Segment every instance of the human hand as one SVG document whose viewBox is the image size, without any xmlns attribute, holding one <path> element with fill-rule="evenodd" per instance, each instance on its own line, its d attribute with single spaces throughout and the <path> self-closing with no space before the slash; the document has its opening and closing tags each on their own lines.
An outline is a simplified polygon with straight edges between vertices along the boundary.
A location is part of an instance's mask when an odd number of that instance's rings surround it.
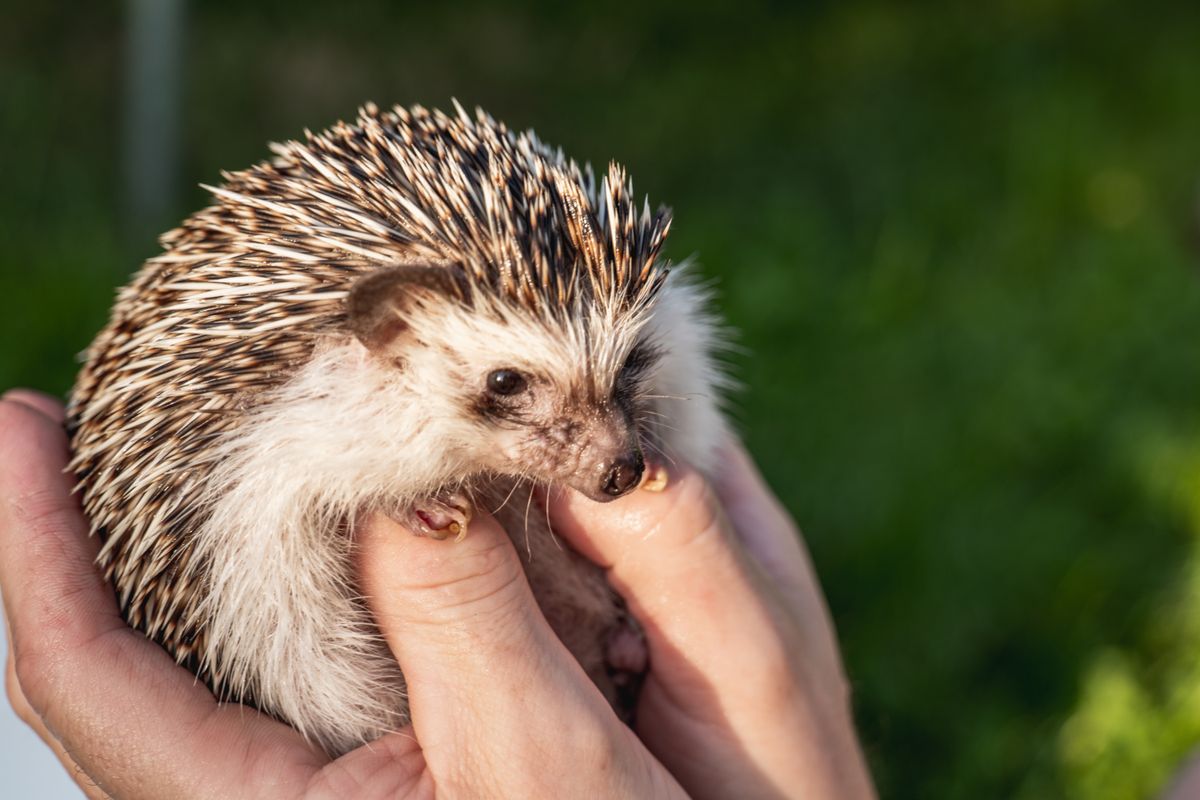
<svg viewBox="0 0 1200 800">
<path fill-rule="evenodd" d="M 38 395 L 19 393 L 0 401 L 0 581 L 11 631 L 7 681 L 10 701 L 92 797 L 183 797 L 684 796 L 680 783 L 696 796 L 871 796 L 871 788 L 853 737 L 841 671 L 826 613 L 798 540 L 784 547 L 789 524 L 741 459 L 721 495 L 733 519 L 754 533 L 745 546 L 764 560 L 747 557 L 697 477 L 685 475 L 662 495 L 640 494 L 599 511 L 568 495 L 553 498 L 549 507 L 561 529 L 581 550 L 605 565 L 647 629 L 652 665 L 639 713 L 640 740 L 618 721 L 538 613 L 509 540 L 490 517 L 477 520 L 466 540 L 454 545 L 411 536 L 387 519 L 373 519 L 359 535 L 362 580 L 382 630 L 409 678 L 415 725 L 332 761 L 284 725 L 241 706 L 219 704 L 192 676 L 121 620 L 111 591 L 92 567 L 96 546 L 68 490 L 60 407 Z M 667 557 L 658 574 L 635 568 L 633 554 L 621 547 L 619 531 L 647 532 L 645 558 Z M 677 587 L 676 580 L 696 580 L 692 589 Z"/>
<path fill-rule="evenodd" d="M 640 739 L 693 797 L 768 797 L 867 798 L 876 796 L 854 731 L 849 691 L 829 614 L 800 534 L 739 443 L 729 441 L 712 488 L 695 471 L 683 470 L 661 494 L 643 493 L 601 506 L 572 491 L 562 491 L 550 502 L 552 524 L 580 553 L 607 569 L 609 580 L 646 632 L 650 669 L 640 695 L 635 724 Z"/>
</svg>

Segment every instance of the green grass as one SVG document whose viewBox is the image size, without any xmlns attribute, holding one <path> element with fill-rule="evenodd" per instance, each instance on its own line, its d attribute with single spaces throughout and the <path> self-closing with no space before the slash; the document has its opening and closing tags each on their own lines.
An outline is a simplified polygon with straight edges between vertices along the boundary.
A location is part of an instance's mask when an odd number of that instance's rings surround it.
<svg viewBox="0 0 1200 800">
<path fill-rule="evenodd" d="M 634 10 L 526 3 L 501 11 L 484 3 L 406 12 L 382 2 L 329 7 L 308 3 L 195 3 L 190 15 L 183 171 L 190 186 L 264 156 L 264 143 L 350 115 L 362 100 L 447 105 L 453 95 L 599 164 L 616 157 L 630 167 L 638 189 L 675 207 L 672 256 L 698 255 L 747 354 L 736 357 L 740 427 L 773 483 L 804 528 L 833 608 L 856 693 L 859 722 L 883 795 L 892 798 L 1128 798 L 1149 796 L 1200 736 L 1200 301 L 1196 191 L 1200 181 L 1200 11 L 1190 5 L 1011 1 L 983 6 L 846 2 L 799 9 L 780 3 L 741 3 L 738 16 L 684 2 Z M 67 390 L 75 354 L 102 323 L 114 286 L 154 245 L 122 221 L 118 180 L 121 20 L 104 8 L 24 8 L 0 14 L 4 191 L 0 193 L 1 382 Z M 186 190 L 164 224 L 205 202 L 199 189 Z"/>
</svg>

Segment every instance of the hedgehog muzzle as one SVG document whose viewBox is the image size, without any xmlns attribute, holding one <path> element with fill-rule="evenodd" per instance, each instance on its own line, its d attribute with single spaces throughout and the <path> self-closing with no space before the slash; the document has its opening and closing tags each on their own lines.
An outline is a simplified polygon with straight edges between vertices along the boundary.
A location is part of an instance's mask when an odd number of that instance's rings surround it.
<svg viewBox="0 0 1200 800">
<path fill-rule="evenodd" d="M 640 483 L 645 467 L 644 458 L 640 451 L 635 451 L 625 454 L 615 460 L 603 478 L 600 489 L 600 493 L 605 498 L 597 497 L 597 499 L 615 499 L 628 493 Z"/>
</svg>

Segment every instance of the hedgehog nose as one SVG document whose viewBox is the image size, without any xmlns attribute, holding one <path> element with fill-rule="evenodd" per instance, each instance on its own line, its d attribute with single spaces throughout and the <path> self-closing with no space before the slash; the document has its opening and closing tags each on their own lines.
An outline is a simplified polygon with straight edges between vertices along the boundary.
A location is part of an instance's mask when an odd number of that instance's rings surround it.
<svg viewBox="0 0 1200 800">
<path fill-rule="evenodd" d="M 638 485 L 641 479 L 644 469 L 644 461 L 641 452 L 635 452 L 622 456 L 614 461 L 609 471 L 602 481 L 601 491 L 610 497 L 615 498 L 622 496 Z"/>
</svg>

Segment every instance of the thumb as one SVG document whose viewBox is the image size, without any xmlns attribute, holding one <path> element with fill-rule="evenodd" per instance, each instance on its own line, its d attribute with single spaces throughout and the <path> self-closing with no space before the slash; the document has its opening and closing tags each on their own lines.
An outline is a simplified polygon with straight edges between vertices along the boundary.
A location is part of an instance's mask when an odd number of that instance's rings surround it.
<svg viewBox="0 0 1200 800">
<path fill-rule="evenodd" d="M 667 483 L 653 491 L 640 490 L 609 503 L 597 504 L 574 490 L 557 489 L 546 499 L 552 525 L 575 549 L 608 571 L 609 579 L 642 623 L 651 622 L 658 613 L 668 613 L 667 607 L 688 607 L 707 622 L 721 617 L 728 597 L 716 589 L 745 581 L 747 564 L 743 553 L 734 538 L 720 503 L 702 476 L 689 467 L 676 467 Z"/>
<path fill-rule="evenodd" d="M 769 659 L 762 655 L 763 642 L 780 642 L 781 611 L 763 575 L 738 541 L 717 498 L 703 477 L 690 468 L 678 467 L 662 491 L 639 491 L 605 504 L 596 504 L 573 490 L 561 490 L 547 499 L 553 528 L 579 551 L 606 569 L 609 579 L 645 632 L 652 671 L 683 708 L 696 705 L 696 697 L 687 696 L 687 690 L 697 684 L 695 664 L 705 664 L 707 675 L 733 685 L 752 682 Z"/>
<path fill-rule="evenodd" d="M 459 759 L 464 747 L 470 747 L 479 772 L 498 774 L 524 754 L 513 752 L 527 738 L 496 729 L 528 723 L 530 717 L 549 716 L 550 730 L 560 730 L 583 718 L 609 716 L 605 701 L 549 627 L 535 602 L 511 540 L 491 515 L 477 514 L 463 540 L 436 540 L 415 535 L 399 523 L 380 514 L 369 518 L 356 534 L 359 573 L 366 600 L 407 681 L 414 731 L 435 774 L 439 772 L 438 758 Z"/>
</svg>

